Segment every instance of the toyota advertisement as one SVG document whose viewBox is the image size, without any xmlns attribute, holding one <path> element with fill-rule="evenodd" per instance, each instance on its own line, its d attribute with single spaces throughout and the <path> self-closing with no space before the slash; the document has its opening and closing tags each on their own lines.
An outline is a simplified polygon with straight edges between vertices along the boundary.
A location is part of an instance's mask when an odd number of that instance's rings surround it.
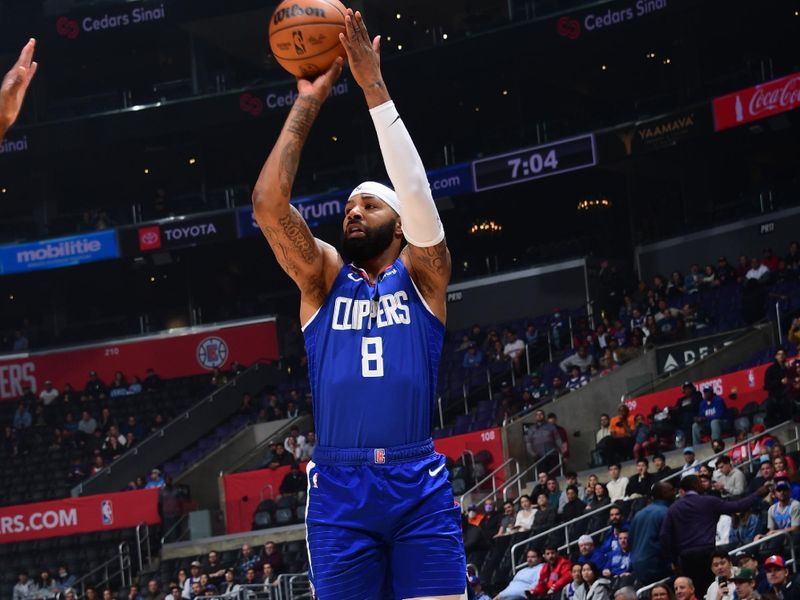
<svg viewBox="0 0 800 600">
<path fill-rule="evenodd" d="M 125 256 L 134 256 L 160 250 L 168 250 L 234 240 L 237 238 L 237 226 L 235 214 L 231 211 L 224 211 L 193 216 L 175 218 L 156 222 L 121 228 L 119 229 L 121 253 Z"/>
<path fill-rule="evenodd" d="M 96 371 L 101 380 L 110 383 L 116 371 L 121 370 L 129 376 L 136 375 L 143 377 L 148 368 L 153 367 L 163 379 L 204 374 L 215 368 L 226 370 L 234 360 L 248 366 L 259 361 L 273 361 L 279 358 L 276 326 L 273 319 L 223 325 L 188 328 L 148 336 L 118 340 L 54 351 L 16 355 L 0 360 L 0 400 L 11 400 L 21 396 L 26 385 L 35 393 L 42 388 L 45 380 L 51 380 L 57 389 L 63 389 L 64 384 L 69 383 L 76 389 L 84 389 L 90 371 Z"/>
<path fill-rule="evenodd" d="M 157 488 L 70 498 L 45 502 L 8 506 L 0 508 L 0 544 L 53 537 L 61 537 L 75 534 L 134 527 L 143 522 L 149 525 L 160 523 L 160 518 L 157 505 L 159 492 Z"/>
</svg>

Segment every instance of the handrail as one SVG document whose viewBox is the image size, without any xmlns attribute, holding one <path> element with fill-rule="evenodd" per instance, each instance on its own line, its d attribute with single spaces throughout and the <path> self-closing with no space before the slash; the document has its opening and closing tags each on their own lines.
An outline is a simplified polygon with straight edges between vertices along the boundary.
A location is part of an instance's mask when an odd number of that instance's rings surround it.
<svg viewBox="0 0 800 600">
<path fill-rule="evenodd" d="M 486 476 L 463 493 L 460 498 L 460 503 L 463 513 L 464 509 L 464 504 L 467 497 L 468 496 L 476 491 L 486 482 L 490 479 L 495 478 L 498 473 L 511 463 L 515 465 L 517 474 L 519 471 L 519 462 L 513 457 L 507 459 L 497 467 L 489 473 Z M 493 488 L 496 493 L 496 484 L 493 479 Z"/>
<path fill-rule="evenodd" d="M 787 421 L 785 421 L 753 436 L 743 441 L 735 443 L 734 445 L 703 460 L 704 463 L 715 459 L 723 455 L 726 455 L 734 449 L 745 445 L 750 452 L 750 444 L 754 441 L 763 437 L 765 437 L 778 429 L 786 427 Z M 680 476 L 686 469 L 684 468 L 677 469 L 674 473 L 662 479 L 662 481 L 668 481 Z M 797 441 L 800 447 L 800 441 L 796 439 L 794 440 L 790 440 L 786 443 L 792 443 Z M 749 464 L 754 459 L 752 459 L 745 464 Z"/>
<path fill-rule="evenodd" d="M 538 479 L 538 465 L 546 459 L 553 453 L 557 453 L 559 458 L 559 466 L 562 466 L 562 459 L 561 454 L 554 449 L 551 449 L 531 465 L 521 472 L 518 473 L 510 479 L 506 481 L 504 487 L 501 489 L 504 503 L 507 499 L 507 490 L 516 483 L 518 488 L 518 497 L 522 495 L 522 490 L 521 485 L 522 477 L 532 470 L 534 470 L 534 477 Z M 550 473 L 551 469 L 548 473 L 548 476 Z"/>
<path fill-rule="evenodd" d="M 528 544 L 534 540 L 547 536 L 561 529 L 565 529 L 578 522 L 584 519 L 586 519 L 603 511 L 608 511 L 613 507 L 618 506 L 614 503 L 609 503 L 609 504 L 602 506 L 576 518 L 561 524 L 555 526 L 545 531 L 532 536 L 513 545 L 511 548 L 512 567 L 515 573 L 521 565 L 517 566 L 514 562 L 514 553 L 518 548 Z"/>
<path fill-rule="evenodd" d="M 659 585 L 666 584 L 671 580 L 671 577 L 667 577 L 662 579 L 642 587 L 636 590 L 636 596 L 638 600 L 640 594 L 645 593 L 643 592 L 648 592 L 655 587 Z"/>
<path fill-rule="evenodd" d="M 145 522 L 140 522 L 135 529 L 135 535 L 137 547 L 137 553 L 139 572 L 140 574 L 144 569 L 144 565 L 142 547 L 143 542 L 146 543 L 145 550 L 146 548 L 147 563 L 148 569 L 152 564 L 152 557 L 150 541 L 150 530 L 148 524 Z M 169 531 L 163 536 L 166 537 Z M 162 537 L 162 546 L 164 543 Z M 140 533 L 143 529 L 144 533 Z"/>
<path fill-rule="evenodd" d="M 176 530 L 181 526 L 183 522 L 188 520 L 189 516 L 189 512 L 180 517 L 176 523 L 171 526 L 161 537 L 161 544 L 162 546 L 168 543 L 173 543 L 179 541 L 181 541 L 180 536 L 175 540 L 169 540 L 168 537 L 172 532 Z M 190 531 L 188 527 L 186 529 L 186 534 Z M 149 533 L 148 536 L 149 539 Z"/>
<path fill-rule="evenodd" d="M 732 556 L 743 550 L 759 546 L 767 542 L 774 541 L 777 537 L 782 536 L 786 537 L 786 540 L 790 549 L 792 567 L 794 572 L 797 572 L 795 550 L 794 545 L 792 542 L 792 535 L 785 531 L 776 531 L 774 533 L 753 541 L 734 549 L 729 552 L 729 556 Z"/>
<path fill-rule="evenodd" d="M 109 559 L 94 569 L 86 573 L 72 585 L 73 589 L 77 589 L 80 584 L 80 596 L 84 598 L 86 591 L 86 587 L 91 585 L 98 586 L 109 583 L 116 577 L 119 577 L 120 586 L 123 588 L 131 585 L 132 580 L 130 550 L 128 543 L 123 541 L 118 545 L 118 554 Z M 118 571 L 109 571 L 109 567 L 115 563 L 119 565 Z M 104 579 L 98 580 L 94 576 L 102 571 Z"/>
</svg>

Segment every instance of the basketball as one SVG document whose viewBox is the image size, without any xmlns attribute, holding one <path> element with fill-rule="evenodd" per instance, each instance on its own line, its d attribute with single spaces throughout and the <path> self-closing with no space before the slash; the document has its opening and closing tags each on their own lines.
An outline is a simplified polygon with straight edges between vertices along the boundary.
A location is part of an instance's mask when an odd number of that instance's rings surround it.
<svg viewBox="0 0 800 600">
<path fill-rule="evenodd" d="M 271 50 L 277 61 L 282 67 L 297 77 L 313 78 L 327 70 L 338 56 L 346 57 L 344 48 L 339 40 L 339 33 L 345 32 L 345 6 L 337 0 L 285 0 L 276 7 L 269 24 L 269 41 Z"/>
</svg>

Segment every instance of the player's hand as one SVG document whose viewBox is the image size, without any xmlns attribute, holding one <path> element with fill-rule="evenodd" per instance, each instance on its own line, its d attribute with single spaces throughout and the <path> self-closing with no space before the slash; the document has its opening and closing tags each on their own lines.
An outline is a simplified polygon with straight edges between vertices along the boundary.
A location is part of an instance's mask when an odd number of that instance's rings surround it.
<svg viewBox="0 0 800 600">
<path fill-rule="evenodd" d="M 16 121 L 29 85 L 39 65 L 32 60 L 35 48 L 35 39 L 31 38 L 23 48 L 17 61 L 4 77 L 0 86 L 0 134 Z"/>
<path fill-rule="evenodd" d="M 349 65 L 354 78 L 361 88 L 365 90 L 378 84 L 382 86 L 382 77 L 380 69 L 380 36 L 377 36 L 371 41 L 360 12 L 347 9 L 345 20 L 346 31 L 338 35 L 347 53 Z"/>
<path fill-rule="evenodd" d="M 338 57 L 326 72 L 316 77 L 313 81 L 305 78 L 298 78 L 298 93 L 302 96 L 311 96 L 317 99 L 321 103 L 325 101 L 342 72 L 344 63 L 344 58 Z"/>
</svg>

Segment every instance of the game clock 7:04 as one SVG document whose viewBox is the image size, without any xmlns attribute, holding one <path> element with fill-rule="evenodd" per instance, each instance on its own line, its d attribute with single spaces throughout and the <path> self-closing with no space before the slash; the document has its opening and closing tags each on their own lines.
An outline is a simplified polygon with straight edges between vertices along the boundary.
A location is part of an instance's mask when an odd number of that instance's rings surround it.
<svg viewBox="0 0 800 600">
<path fill-rule="evenodd" d="M 538 146 L 474 161 L 472 167 L 476 191 L 482 191 L 594 166 L 596 162 L 595 142 L 592 133 L 582 136 L 561 140 Z"/>
</svg>

